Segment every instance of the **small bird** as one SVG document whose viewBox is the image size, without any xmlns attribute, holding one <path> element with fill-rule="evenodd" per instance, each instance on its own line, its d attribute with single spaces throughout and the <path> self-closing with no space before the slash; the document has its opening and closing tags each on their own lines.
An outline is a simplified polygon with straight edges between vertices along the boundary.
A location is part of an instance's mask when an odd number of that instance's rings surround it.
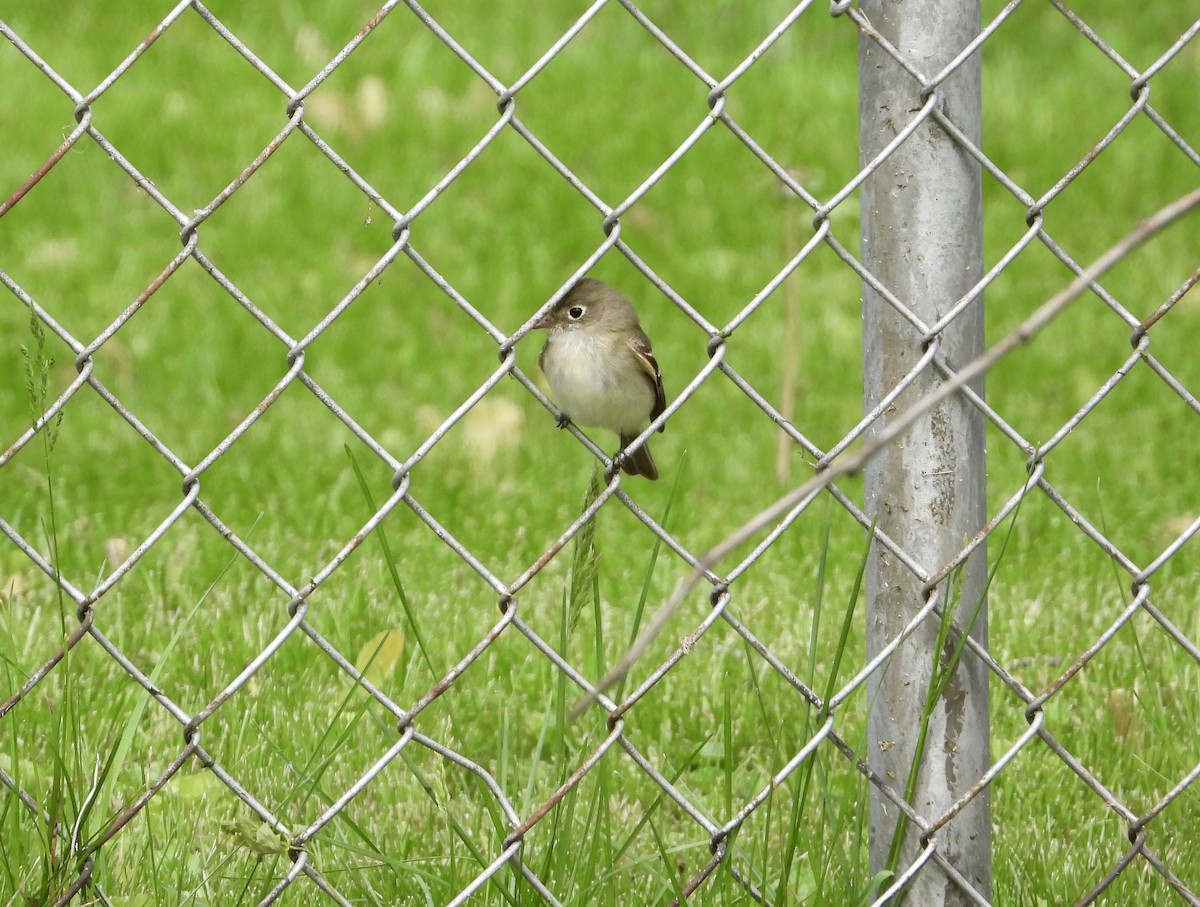
<svg viewBox="0 0 1200 907">
<path fill-rule="evenodd" d="M 576 283 L 536 327 L 550 331 L 538 361 L 560 408 L 570 420 L 580 425 L 604 428 L 618 434 L 623 449 L 666 407 L 663 383 L 649 339 L 641 327 L 635 309 L 622 294 L 599 280 L 585 277 Z M 658 471 L 647 442 L 635 452 L 620 458 L 624 472 L 657 480 Z"/>
</svg>

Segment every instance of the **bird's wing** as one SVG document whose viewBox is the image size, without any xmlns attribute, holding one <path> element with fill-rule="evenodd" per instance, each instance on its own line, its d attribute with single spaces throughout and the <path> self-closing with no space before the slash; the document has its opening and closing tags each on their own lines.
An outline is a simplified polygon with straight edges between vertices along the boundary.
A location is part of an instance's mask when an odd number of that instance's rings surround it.
<svg viewBox="0 0 1200 907">
<path fill-rule="evenodd" d="M 639 365 L 655 391 L 655 401 L 650 415 L 651 419 L 657 418 L 666 408 L 665 392 L 657 361 L 653 355 L 649 339 L 640 331 L 639 335 L 634 337 L 630 344 Z M 664 429 L 660 425 L 659 432 Z"/>
</svg>

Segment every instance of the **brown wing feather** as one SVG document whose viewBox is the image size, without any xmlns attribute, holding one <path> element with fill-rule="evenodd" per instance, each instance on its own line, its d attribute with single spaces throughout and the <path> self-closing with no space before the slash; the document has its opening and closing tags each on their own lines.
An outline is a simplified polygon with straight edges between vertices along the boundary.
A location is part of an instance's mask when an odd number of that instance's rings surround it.
<svg viewBox="0 0 1200 907">
<path fill-rule="evenodd" d="M 631 342 L 631 347 L 635 353 L 639 364 L 655 390 L 655 401 L 650 416 L 650 420 L 656 418 L 663 413 L 666 407 L 665 393 L 661 376 L 657 362 L 652 352 L 650 341 L 643 331 L 639 328 Z M 661 425 L 658 430 L 664 431 Z"/>
</svg>

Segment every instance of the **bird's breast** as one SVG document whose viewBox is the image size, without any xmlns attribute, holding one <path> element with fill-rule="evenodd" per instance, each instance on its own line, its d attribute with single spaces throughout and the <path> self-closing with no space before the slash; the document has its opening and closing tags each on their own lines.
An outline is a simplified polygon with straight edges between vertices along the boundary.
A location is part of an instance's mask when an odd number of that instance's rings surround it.
<svg viewBox="0 0 1200 907">
<path fill-rule="evenodd" d="M 558 406 L 577 424 L 604 428 L 620 434 L 638 433 L 646 426 L 654 401 L 654 392 L 631 351 L 617 344 L 616 350 L 609 344 L 568 331 L 550 339 L 542 362 L 544 371 Z"/>
</svg>

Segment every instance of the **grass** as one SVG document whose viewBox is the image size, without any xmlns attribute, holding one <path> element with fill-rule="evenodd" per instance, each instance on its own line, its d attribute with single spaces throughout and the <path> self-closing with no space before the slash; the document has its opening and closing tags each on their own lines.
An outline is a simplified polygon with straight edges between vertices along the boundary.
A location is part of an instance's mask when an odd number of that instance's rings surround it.
<svg viewBox="0 0 1200 907">
<path fill-rule="evenodd" d="M 0 721 L 0 767 L 58 820 L 59 836 L 6 791 L 0 801 L 0 904 L 50 903 L 80 870 L 70 839 L 84 851 L 181 753 L 182 727 L 88 637 Z M 96 627 L 187 714 L 203 709 L 288 624 L 290 595 L 233 550 L 198 513 L 189 510 L 96 607 Z M 497 591 L 402 504 L 309 599 L 306 621 L 402 708 L 411 707 L 502 620 Z M 186 464 L 199 463 L 287 371 L 286 348 L 189 260 L 95 356 L 95 374 Z M 396 716 L 365 696 L 308 637 L 298 633 L 200 728 L 203 748 L 292 833 L 309 826 L 398 741 Z M 626 736 L 665 778 L 720 826 L 763 789 L 825 719 L 720 620 L 626 717 Z M 391 494 L 391 469 L 296 384 L 201 479 L 201 499 L 287 583 L 303 587 Z M 201 227 L 201 250 L 292 338 L 303 336 L 390 247 L 391 222 L 298 135 Z M 95 125 L 185 213 L 206 205 L 284 124 L 283 98 L 189 10 L 94 107 Z M 412 245 L 496 326 L 514 331 L 603 240 L 600 216 L 509 130 L 413 222 Z M 411 743 L 305 847 L 310 862 L 354 904 L 446 903 L 494 860 L 511 829 L 499 801 L 473 768 Z M 497 368 L 495 343 L 402 256 L 307 350 L 305 370 L 401 461 Z M 495 96 L 404 9 L 397 10 L 308 101 L 306 119 L 396 208 L 411 207 L 495 121 Z M 85 343 L 116 318 L 179 250 L 178 226 L 86 139 L 0 220 L 0 267 Z M 87 387 L 66 406 L 54 445 L 46 432 L 0 468 L 0 516 L 85 592 L 108 576 L 180 501 L 181 476 Z M 505 380 L 411 472 L 412 496 L 505 585 L 530 567 L 577 514 L 592 461 L 514 381 Z M 706 91 L 618 7 L 608 8 L 518 96 L 519 118 L 612 206 L 633 190 L 704 117 Z M 725 325 L 807 239 L 811 212 L 781 195 L 766 170 L 718 126 L 623 218 L 621 238 L 711 322 Z M 1047 456 L 1048 481 L 1138 564 L 1149 564 L 1200 512 L 1196 412 L 1140 366 Z M 1142 613 L 1046 706 L 1047 729 L 1125 805 L 1145 813 L 1195 766 L 1198 665 Z M 1129 109 L 1128 80 L 1048 4 L 1025 3 L 984 47 L 986 152 L 1034 197 L 1044 194 Z M 708 833 L 616 748 L 526 835 L 522 859 L 567 904 L 661 903 L 673 898 L 710 857 Z M 95 855 L 94 879 L 121 904 L 257 904 L 293 864 L 267 824 L 194 759 Z M 494 778 L 524 820 L 606 739 L 603 715 L 564 720 L 579 691 L 511 625 L 414 724 Z M 752 903 L 736 871 L 778 904 L 861 903 L 874 884 L 866 859 L 866 786 L 840 753 L 822 745 L 730 837 L 731 855 L 690 899 L 699 905 Z M 1042 494 L 1028 497 L 989 588 L 992 653 L 1033 691 L 1049 685 L 1129 604 L 1129 579 Z M 862 529 L 840 507 L 812 507 L 733 588 L 732 612 L 812 689 L 836 691 L 862 659 Z M 622 505 L 614 502 L 516 596 L 519 619 L 590 678 L 601 677 L 687 570 Z M 819 198 L 830 198 L 857 170 L 856 38 L 849 23 L 813 9 L 731 90 L 733 115 Z M 702 551 L 777 496 L 774 425 L 718 374 L 653 441 L 665 481 L 624 486 L 692 552 Z M 1125 825 L 1044 745 L 1034 741 L 993 785 L 996 901 L 1008 904 L 1066 903 L 1088 892 L 1128 848 Z M 989 402 L 1025 437 L 1044 444 L 1130 353 L 1127 325 L 1089 297 L 987 376 Z M 787 281 L 800 315 L 795 341 L 797 427 L 829 448 L 861 418 L 860 282 L 823 247 Z M 1151 123 L 1138 121 L 1047 209 L 1047 230 L 1084 264 L 1146 214 L 1195 185 L 1197 170 Z M 162 6 L 141 1 L 110 10 L 5 9 L 4 20 L 78 88 L 90 91 L 162 17 Z M 373 13 L 371 4 L 215 4 L 208 7 L 293 87 L 303 85 Z M 73 629 L 74 608 L 13 544 L 0 543 L 0 699 L 17 691 Z M 0 295 L 0 439 L 6 447 L 75 376 L 74 352 L 48 331 L 38 345 L 24 304 Z M 73 105 L 6 42 L 0 48 L 0 80 L 21 103 L 0 104 L 0 196 L 18 187 L 74 126 Z M 506 7 L 431 3 L 428 10 L 501 81 L 515 80 L 582 10 L 559 1 L 517 18 Z M 788 4 L 713 3 L 704 16 L 664 1 L 644 10 L 710 73 L 726 74 L 786 12 Z M 614 252 L 594 270 L 636 300 L 673 397 L 707 361 L 706 336 Z M 1191 226 L 1167 232 L 1105 278 L 1105 288 L 1142 319 L 1195 267 Z M 988 340 L 1000 338 L 1070 277 L 1065 268 L 1034 244 L 988 290 Z M 1191 23 L 1165 3 L 1147 13 L 1107 0 L 1080 12 L 1134 66 L 1145 67 Z M 782 291 L 729 338 L 728 361 L 772 401 L 781 399 Z M 1150 846 L 1194 891 L 1199 809 L 1189 788 L 1151 824 Z M 1153 331 L 1152 353 L 1195 393 L 1200 309 L 1187 297 Z M 1154 107 L 1196 147 L 1194 92 L 1200 58 L 1190 45 L 1152 81 Z M 1188 544 L 1152 578 L 1154 605 L 1195 640 L 1198 556 Z M 996 262 L 1025 230 L 1024 205 L 986 181 L 987 265 Z M 1025 480 L 1026 456 L 993 428 L 987 437 L 992 511 Z M 1025 731 L 1024 704 L 997 681 L 993 688 L 993 754 Z M 708 612 L 697 597 L 634 670 L 627 695 Z M 1109 903 L 1170 903 L 1162 877 L 1131 868 L 1110 888 Z M 527 883 L 505 869 L 476 897 L 497 905 L 538 903 Z M 838 733 L 863 753 L 867 702 L 859 692 L 836 714 Z M 833 212 L 835 235 L 857 250 L 857 195 Z M 287 903 L 328 903 L 313 885 L 298 880 Z M 518 345 L 519 366 L 535 375 L 536 339 Z"/>
</svg>

